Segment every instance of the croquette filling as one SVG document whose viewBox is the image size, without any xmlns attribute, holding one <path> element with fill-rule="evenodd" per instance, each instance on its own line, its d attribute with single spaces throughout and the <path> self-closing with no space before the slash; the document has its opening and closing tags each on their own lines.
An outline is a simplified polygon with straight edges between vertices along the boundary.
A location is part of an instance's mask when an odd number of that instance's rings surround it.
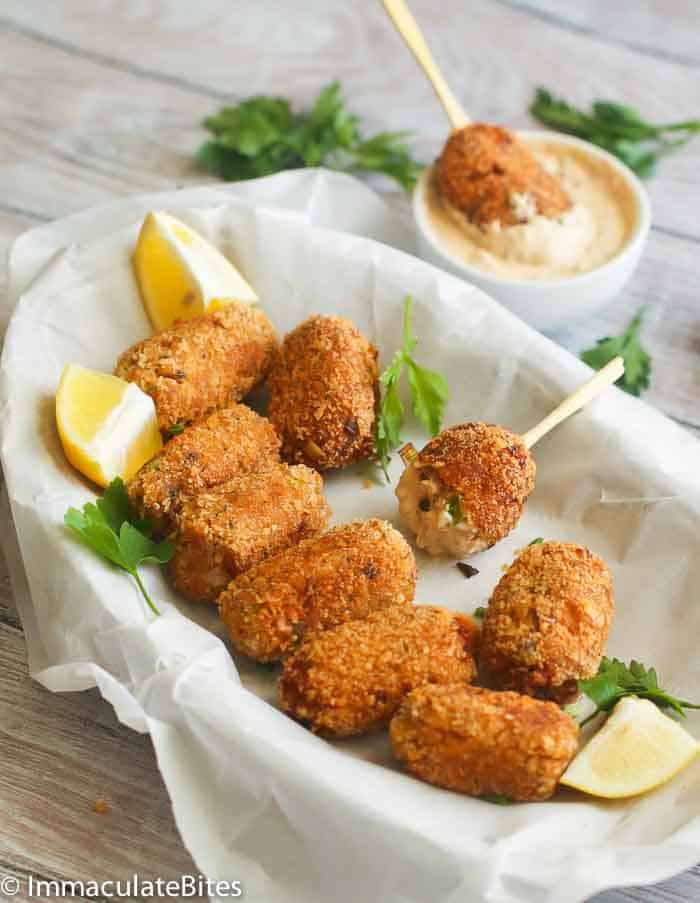
<svg viewBox="0 0 700 903">
<path fill-rule="evenodd" d="M 449 555 L 458 558 L 481 551 L 490 544 L 479 535 L 468 514 L 464 509 L 460 497 L 445 486 L 432 468 L 422 466 L 415 461 L 408 464 L 398 484 L 396 493 L 402 518 L 415 533 L 418 546 L 432 555 Z"/>
</svg>

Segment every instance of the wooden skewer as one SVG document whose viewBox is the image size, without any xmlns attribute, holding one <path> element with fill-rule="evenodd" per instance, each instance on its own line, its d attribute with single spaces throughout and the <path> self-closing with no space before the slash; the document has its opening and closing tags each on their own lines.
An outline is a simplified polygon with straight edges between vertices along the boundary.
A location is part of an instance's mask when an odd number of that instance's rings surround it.
<svg viewBox="0 0 700 903">
<path fill-rule="evenodd" d="M 449 122 L 454 130 L 459 130 L 470 124 L 471 120 L 448 86 L 433 58 L 417 23 L 403 0 L 382 0 L 384 7 L 410 51 L 412 52 L 431 84 L 448 117 Z"/>
<path fill-rule="evenodd" d="M 597 397 L 606 387 L 616 382 L 624 373 L 624 360 L 618 356 L 611 361 L 565 400 L 537 425 L 521 436 L 523 442 L 528 449 L 535 445 L 540 439 L 561 422 L 579 410 L 590 401 Z"/>
</svg>

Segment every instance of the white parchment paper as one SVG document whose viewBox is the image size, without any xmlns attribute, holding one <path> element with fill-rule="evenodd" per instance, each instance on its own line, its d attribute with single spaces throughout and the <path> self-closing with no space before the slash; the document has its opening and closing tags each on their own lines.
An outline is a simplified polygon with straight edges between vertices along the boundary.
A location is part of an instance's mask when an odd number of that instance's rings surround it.
<svg viewBox="0 0 700 903">
<path fill-rule="evenodd" d="M 524 432 L 590 373 L 583 364 L 520 322 L 480 292 L 393 247 L 413 250 L 411 225 L 360 184 L 345 176 L 307 170 L 240 185 L 147 196 L 118 202 L 33 231 L 19 239 L 11 255 L 9 304 L 14 308 L 0 367 L 1 454 L 16 533 L 3 538 L 26 634 L 32 675 L 54 692 L 98 686 L 125 724 L 151 734 L 182 837 L 202 871 L 212 878 L 243 881 L 247 899 L 256 903 L 465 903 L 573 903 L 606 886 L 656 881 L 700 859 L 700 762 L 660 790 L 639 800 L 606 803 L 563 792 L 550 803 L 498 807 L 424 785 L 395 769 L 385 734 L 332 745 L 311 735 L 275 708 L 275 673 L 232 656 L 212 608 L 181 601 L 155 568 L 146 571 L 146 582 L 164 614 L 151 617 L 132 582 L 74 542 L 62 525 L 63 512 L 92 498 L 95 492 L 65 462 L 54 426 L 53 398 L 62 367 L 69 361 L 110 371 L 120 351 L 150 332 L 131 272 L 130 255 L 141 218 L 148 209 L 168 209 L 210 238 L 240 266 L 281 334 L 312 312 L 347 315 L 381 350 L 384 364 L 397 345 L 404 295 L 412 293 L 420 360 L 448 375 L 452 392 L 446 423 L 482 418 Z M 698 442 L 648 406 L 614 389 L 537 445 L 538 484 L 517 531 L 474 561 L 480 574 L 467 581 L 452 563 L 417 556 L 421 574 L 416 599 L 470 612 L 484 602 L 515 550 L 538 535 L 586 544 L 606 559 L 615 574 L 617 613 L 608 652 L 654 664 L 672 689 L 700 700 L 700 599 L 700 487 Z M 363 488 L 367 470 L 361 465 L 325 480 L 335 522 L 376 515 L 399 523 L 392 488 Z M 426 438 L 410 423 L 406 436 L 421 444 Z M 689 717 L 688 728 L 700 736 L 700 717 Z M 660 503 L 619 500 L 670 496 Z"/>
</svg>

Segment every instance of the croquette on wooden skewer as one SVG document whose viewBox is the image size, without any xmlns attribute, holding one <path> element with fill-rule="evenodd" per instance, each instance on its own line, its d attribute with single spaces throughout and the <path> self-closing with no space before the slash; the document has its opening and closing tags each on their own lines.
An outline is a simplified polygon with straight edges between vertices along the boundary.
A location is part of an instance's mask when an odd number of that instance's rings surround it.
<svg viewBox="0 0 700 903">
<path fill-rule="evenodd" d="M 242 404 L 233 404 L 196 421 L 170 440 L 156 458 L 146 464 L 128 483 L 126 488 L 131 502 L 140 517 L 147 517 L 156 531 L 162 534 L 167 533 L 184 496 L 194 495 L 227 481 L 237 475 L 263 470 L 279 460 L 280 441 L 270 422 Z"/>
<path fill-rule="evenodd" d="M 322 493 L 322 479 L 317 472 L 302 465 L 275 464 L 262 472 L 242 475 L 194 496 L 185 497 L 176 516 L 175 551 L 169 567 L 176 588 L 192 600 L 214 602 L 221 591 L 240 573 L 301 540 L 317 534 L 325 527 L 331 512 Z"/>
<path fill-rule="evenodd" d="M 472 656 L 479 630 L 470 617 L 435 606 L 392 607 L 310 636 L 285 662 L 279 686 L 283 710 L 321 735 L 339 737 L 364 733 L 387 723 L 409 691 L 424 683 L 470 683 L 477 670 Z"/>
<path fill-rule="evenodd" d="M 390 737 L 394 753 L 410 773 L 429 783 L 478 797 L 488 794 L 502 795 L 513 801 L 538 801 L 551 797 L 561 776 L 578 749 L 579 725 L 554 703 L 537 700 L 512 692 L 499 692 L 462 685 L 423 685 L 409 694 L 391 721 Z"/>
<path fill-rule="evenodd" d="M 614 613 L 613 585 L 611 573 L 603 561 L 587 549 L 571 543 L 549 541 L 524 547 L 495 587 L 487 607 L 482 629 L 480 652 L 480 675 L 483 682 L 494 689 L 512 690 L 565 703 L 578 696 L 578 680 L 592 677 L 596 674 L 604 652 Z"/>
<path fill-rule="evenodd" d="M 572 207 L 572 202 L 556 178 L 544 169 L 523 141 L 504 128 L 489 124 L 477 123 L 454 132 L 449 137 L 434 167 L 435 186 L 441 198 L 470 222 L 481 227 L 498 222 L 503 228 L 524 222 L 518 199 L 526 198 L 534 213 L 552 219 L 559 217 Z"/>
<path fill-rule="evenodd" d="M 415 20 L 403 0 L 383 0 L 386 10 L 407 45 L 424 71 L 444 108 L 453 130 L 435 166 L 436 187 L 444 200 L 471 222 L 482 227 L 498 222 L 504 227 L 520 223 L 516 199 L 525 195 L 538 214 L 550 218 L 557 218 L 571 207 L 570 199 L 555 177 L 548 173 L 523 142 L 504 128 L 482 123 L 473 124 L 449 87 L 434 60 Z"/>
<path fill-rule="evenodd" d="M 230 302 L 215 312 L 186 321 L 176 322 L 173 326 L 138 343 L 121 355 L 115 369 L 115 375 L 136 384 L 154 400 L 160 429 L 166 431 L 177 424 L 185 424 L 241 399 L 267 375 L 277 344 L 276 334 L 266 314 L 256 306 L 240 302 Z"/>
<path fill-rule="evenodd" d="M 306 634 L 365 617 L 371 613 L 395 605 L 409 605 L 414 597 L 417 574 L 413 552 L 403 537 L 386 521 L 373 519 L 349 523 L 302 542 L 266 560 L 237 577 L 219 597 L 219 610 L 235 647 L 257 661 L 275 661 L 296 647 Z"/>
<path fill-rule="evenodd" d="M 315 315 L 308 318 L 285 337 L 268 377 L 270 397 L 268 415 L 282 441 L 282 457 L 291 463 L 302 463 L 320 470 L 339 468 L 369 456 L 373 449 L 378 387 L 377 351 L 361 334 L 351 322 L 340 317 Z"/>
<path fill-rule="evenodd" d="M 446 429 L 427 444 L 418 455 L 409 460 L 396 489 L 402 520 L 416 533 L 418 545 L 432 555 L 448 555 L 461 558 L 488 548 L 512 530 L 519 521 L 525 501 L 535 485 L 535 462 L 519 437 L 503 428 L 478 422 L 462 424 Z"/>
<path fill-rule="evenodd" d="M 624 373 L 624 362 L 618 356 L 597 373 L 532 429 L 520 436 L 498 426 L 479 422 L 467 423 L 448 428 L 434 438 L 418 453 L 409 442 L 400 452 L 406 466 L 396 489 L 402 519 L 416 533 L 418 545 L 432 555 L 444 555 L 460 558 L 486 549 L 507 535 L 518 523 L 525 503 L 534 486 L 536 468 L 529 449 L 559 423 L 580 409 Z"/>
</svg>

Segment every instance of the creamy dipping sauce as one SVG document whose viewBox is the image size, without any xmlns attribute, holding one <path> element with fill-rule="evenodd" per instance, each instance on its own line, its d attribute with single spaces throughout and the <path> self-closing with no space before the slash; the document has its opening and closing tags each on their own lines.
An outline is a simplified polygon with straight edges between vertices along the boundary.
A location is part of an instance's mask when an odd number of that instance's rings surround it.
<svg viewBox="0 0 700 903">
<path fill-rule="evenodd" d="M 545 169 L 557 178 L 572 200 L 572 207 L 558 219 L 549 219 L 536 213 L 527 195 L 516 195 L 510 199 L 513 209 L 522 219 L 522 223 L 503 228 L 499 221 L 482 228 L 469 222 L 464 215 L 443 200 L 436 189 L 432 168 L 424 175 L 424 193 L 426 213 L 435 241 L 455 258 L 484 271 L 508 278 L 532 280 L 552 280 L 584 273 L 603 265 L 617 254 L 631 239 L 638 219 L 638 204 L 632 189 L 622 175 L 605 160 L 573 145 L 554 141 L 532 141 L 528 146 Z"/>
</svg>

